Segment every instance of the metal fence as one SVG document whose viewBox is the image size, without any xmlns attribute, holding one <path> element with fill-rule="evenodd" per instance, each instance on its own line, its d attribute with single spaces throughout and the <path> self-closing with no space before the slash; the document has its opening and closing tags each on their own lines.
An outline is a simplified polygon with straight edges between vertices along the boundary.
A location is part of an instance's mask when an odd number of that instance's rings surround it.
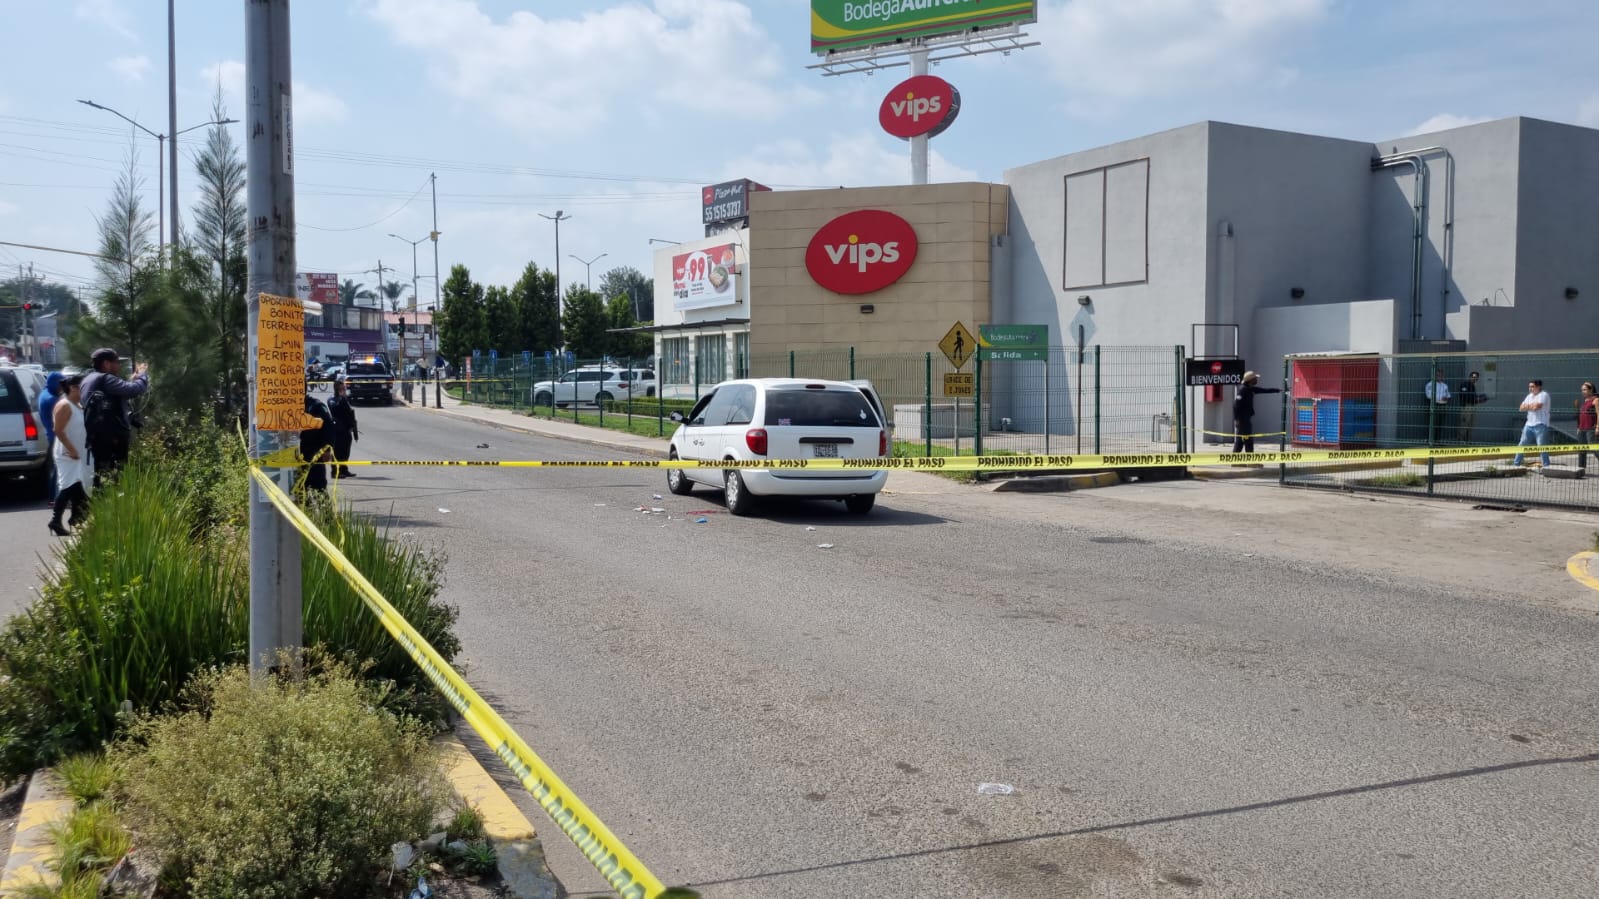
<svg viewBox="0 0 1599 899">
<path fill-rule="evenodd" d="M 1287 447 L 1360 448 L 1515 446 L 1520 442 L 1528 414 L 1519 408 L 1536 378 L 1551 396 L 1549 445 L 1571 445 L 1591 439 L 1592 434 L 1578 434 L 1578 401 L 1583 383 L 1599 380 L 1599 351 L 1567 352 L 1458 353 L 1429 355 L 1299 356 L 1287 358 L 1283 373 L 1287 389 L 1283 427 Z M 1599 456 L 1581 459 L 1575 453 L 1554 455 L 1544 467 L 1534 446 L 1517 467 L 1510 456 L 1466 461 L 1417 461 L 1351 469 L 1285 468 L 1282 482 L 1469 499 L 1496 504 L 1534 504 L 1599 509 L 1599 480 L 1582 477 L 1585 467 L 1599 467 Z"/>
<path fill-rule="evenodd" d="M 959 370 L 941 353 L 863 355 L 850 348 L 737 356 L 711 374 L 698 364 L 657 371 L 654 410 L 647 398 L 600 407 L 555 408 L 535 403 L 538 383 L 552 381 L 574 368 L 601 366 L 601 360 L 477 359 L 471 381 L 459 377 L 453 382 L 463 401 L 529 411 L 535 415 L 582 420 L 582 414 L 656 417 L 658 433 L 667 433 L 674 425 L 665 418 L 684 401 L 696 400 L 728 373 L 741 377 L 808 377 L 833 380 L 869 380 L 882 398 L 902 452 L 921 451 L 1045 453 L 1185 449 L 1182 405 L 1183 347 L 1092 347 L 1080 352 L 1076 348 L 1049 347 L 1046 360 L 997 362 L 974 358 Z M 971 396 L 945 396 L 945 376 L 959 371 L 972 376 Z M 604 365 L 653 370 L 648 361 L 605 360 Z"/>
</svg>

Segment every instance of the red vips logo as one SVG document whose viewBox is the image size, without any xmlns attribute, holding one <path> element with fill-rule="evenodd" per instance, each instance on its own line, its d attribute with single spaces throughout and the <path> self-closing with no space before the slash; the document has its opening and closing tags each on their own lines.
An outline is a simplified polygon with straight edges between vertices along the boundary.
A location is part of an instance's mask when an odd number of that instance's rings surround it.
<svg viewBox="0 0 1599 899">
<path fill-rule="evenodd" d="M 947 129 L 957 116 L 960 106 L 959 92 L 946 81 L 936 76 L 924 75 L 910 78 L 891 89 L 880 106 L 879 119 L 881 125 L 889 134 L 906 140 L 920 135 L 935 136 Z"/>
<path fill-rule="evenodd" d="M 852 295 L 870 293 L 889 286 L 901 278 L 914 262 L 918 247 L 917 237 L 911 225 L 899 216 L 882 210 L 861 210 L 840 215 L 819 229 L 809 243 L 805 257 L 807 271 L 816 283 L 833 292 Z"/>
</svg>

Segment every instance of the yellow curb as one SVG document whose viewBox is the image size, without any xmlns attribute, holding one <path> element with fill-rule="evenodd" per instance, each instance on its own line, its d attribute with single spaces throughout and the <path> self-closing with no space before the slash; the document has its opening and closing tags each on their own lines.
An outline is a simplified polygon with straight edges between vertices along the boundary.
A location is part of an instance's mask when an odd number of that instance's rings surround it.
<svg viewBox="0 0 1599 899">
<path fill-rule="evenodd" d="M 1567 571 L 1574 579 L 1595 591 L 1599 591 L 1599 578 L 1591 574 L 1588 569 L 1590 561 L 1599 557 L 1599 553 L 1593 552 L 1581 552 L 1572 556 L 1567 563 Z"/>
<path fill-rule="evenodd" d="M 56 873 L 49 867 L 55 858 L 55 845 L 49 831 L 51 825 L 63 821 L 72 813 L 75 803 L 71 798 L 64 798 L 54 772 L 41 769 L 31 778 L 23 806 L 18 818 L 11 851 L 0 881 L 0 897 L 17 896 L 26 887 L 41 884 L 55 886 L 59 882 Z"/>
<path fill-rule="evenodd" d="M 501 878 L 511 894 L 519 899 L 545 899 L 556 895 L 555 881 L 546 864 L 542 848 L 538 843 L 533 825 L 454 733 L 436 739 L 448 777 L 456 794 L 477 811 L 482 821 L 484 833 L 496 850 Z"/>
</svg>

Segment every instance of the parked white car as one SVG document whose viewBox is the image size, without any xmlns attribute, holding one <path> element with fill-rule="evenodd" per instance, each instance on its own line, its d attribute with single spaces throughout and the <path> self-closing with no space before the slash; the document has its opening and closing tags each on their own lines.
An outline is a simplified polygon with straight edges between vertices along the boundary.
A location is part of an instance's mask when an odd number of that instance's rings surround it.
<svg viewBox="0 0 1599 899">
<path fill-rule="evenodd" d="M 782 496 L 841 499 L 852 514 L 869 513 L 886 482 L 888 472 L 878 469 L 822 469 L 768 468 L 760 464 L 772 460 L 821 459 L 875 459 L 889 456 L 889 434 L 870 384 L 783 378 L 727 380 L 702 397 L 687 416 L 675 412 L 672 418 L 680 423 L 669 444 L 670 459 L 750 461 L 750 469 L 668 469 L 668 487 L 674 494 L 687 495 L 699 484 L 722 489 L 728 510 L 735 515 L 751 514 L 760 496 Z"/>
<path fill-rule="evenodd" d="M 0 482 L 7 482 L 17 477 L 25 479 L 33 489 L 47 491 L 50 466 L 44 423 L 38 418 L 38 400 L 44 389 L 45 375 L 40 366 L 2 366 L 0 370 Z M 11 488 L 5 487 L 0 493 L 9 493 Z"/>
<path fill-rule="evenodd" d="M 655 373 L 651 370 L 616 368 L 585 367 L 570 371 L 556 380 L 538 382 L 531 387 L 530 398 L 535 406 L 582 404 L 593 405 L 614 400 L 626 401 L 635 397 L 651 397 L 655 395 Z"/>
</svg>

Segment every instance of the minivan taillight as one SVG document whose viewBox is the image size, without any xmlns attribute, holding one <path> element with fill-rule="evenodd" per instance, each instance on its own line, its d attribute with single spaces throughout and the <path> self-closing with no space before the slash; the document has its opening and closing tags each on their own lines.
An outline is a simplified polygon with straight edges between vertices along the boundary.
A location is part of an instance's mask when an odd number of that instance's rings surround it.
<svg viewBox="0 0 1599 899">
<path fill-rule="evenodd" d="M 39 431 L 38 426 L 31 412 L 27 410 L 23 410 L 24 435 L 24 439 L 29 441 L 38 439 L 39 435 Z"/>
<path fill-rule="evenodd" d="M 755 454 L 763 456 L 767 454 L 768 448 L 768 434 L 763 428 L 749 429 L 745 434 L 747 447 Z"/>
<path fill-rule="evenodd" d="M 887 457 L 889 448 L 888 445 L 888 439 L 886 430 L 880 430 L 879 450 L 877 454 L 881 457 Z"/>
</svg>

